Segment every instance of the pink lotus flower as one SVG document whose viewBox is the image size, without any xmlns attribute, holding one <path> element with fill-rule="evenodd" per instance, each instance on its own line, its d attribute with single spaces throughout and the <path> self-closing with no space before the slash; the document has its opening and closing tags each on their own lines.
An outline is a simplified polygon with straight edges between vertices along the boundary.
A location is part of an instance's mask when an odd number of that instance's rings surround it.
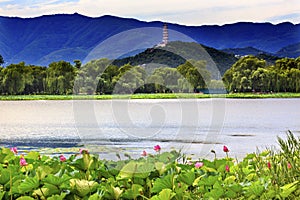
<svg viewBox="0 0 300 200">
<path fill-rule="evenodd" d="M 87 155 L 89 153 L 87 149 L 82 149 L 82 147 L 79 151 L 80 154 L 86 153 Z"/>
<path fill-rule="evenodd" d="M 202 162 L 196 162 L 194 166 L 196 167 L 194 168 L 200 168 L 205 164 Z"/>
<path fill-rule="evenodd" d="M 227 146 L 223 146 L 223 151 L 227 153 L 228 151 L 229 153 L 229 150 Z"/>
<path fill-rule="evenodd" d="M 66 157 L 64 155 L 60 155 L 59 157 L 61 162 L 65 162 L 66 161 Z"/>
<path fill-rule="evenodd" d="M 289 163 L 287 163 L 288 170 L 289 169 L 293 168 L 291 167 L 293 166 Z"/>
<path fill-rule="evenodd" d="M 230 168 L 227 164 L 225 167 L 226 172 L 230 172 Z"/>
<path fill-rule="evenodd" d="M 268 161 L 267 166 L 270 170 L 271 168 L 271 163 L 269 162 Z"/>
<path fill-rule="evenodd" d="M 28 164 L 23 156 L 22 158 L 21 156 L 20 161 L 20 166 L 23 166 L 21 167 L 26 166 L 28 165 Z"/>
<path fill-rule="evenodd" d="M 144 149 L 143 152 L 142 151 L 141 156 L 147 156 L 147 153 Z"/>
<path fill-rule="evenodd" d="M 18 153 L 17 148 L 18 147 L 13 147 L 9 149 L 15 154 L 17 154 Z"/>
<path fill-rule="evenodd" d="M 157 152 L 160 152 L 161 148 L 159 145 L 155 145 L 157 146 L 154 146 L 154 150 Z"/>
</svg>

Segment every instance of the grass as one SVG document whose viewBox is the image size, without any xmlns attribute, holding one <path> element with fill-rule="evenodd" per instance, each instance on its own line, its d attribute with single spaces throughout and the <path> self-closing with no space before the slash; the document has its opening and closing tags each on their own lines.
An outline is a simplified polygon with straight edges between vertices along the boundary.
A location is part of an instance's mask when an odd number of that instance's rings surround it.
<svg viewBox="0 0 300 200">
<path fill-rule="evenodd" d="M 258 98 L 300 98 L 300 93 L 268 93 L 264 94 L 254 93 L 231 93 L 226 95 L 226 98 Z"/>
<path fill-rule="evenodd" d="M 250 93 L 241 93 L 219 94 L 210 94 L 188 93 L 159 93 L 157 94 L 143 94 L 121 95 L 1 95 L 0 100 L 5 101 L 31 100 L 100 100 L 123 99 L 178 99 L 213 98 L 242 98 L 246 99 L 269 98 L 300 98 L 300 93 L 270 93 L 266 94 Z"/>
</svg>

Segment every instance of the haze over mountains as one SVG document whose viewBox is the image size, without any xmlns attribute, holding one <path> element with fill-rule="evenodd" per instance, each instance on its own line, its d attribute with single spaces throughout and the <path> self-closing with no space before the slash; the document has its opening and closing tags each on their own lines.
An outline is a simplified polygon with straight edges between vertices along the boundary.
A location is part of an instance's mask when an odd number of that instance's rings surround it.
<svg viewBox="0 0 300 200">
<path fill-rule="evenodd" d="M 133 52 L 140 52 L 144 49 L 152 47 L 161 41 L 162 33 L 162 22 L 145 22 L 134 19 L 128 19 L 111 16 L 104 16 L 96 18 L 92 18 L 80 15 L 75 13 L 71 15 L 62 14 L 22 19 L 23 18 L 0 17 L 0 52 L 7 64 L 24 61 L 29 64 L 42 65 L 47 65 L 54 61 L 65 60 L 71 62 L 76 59 L 83 60 L 94 59 L 100 56 L 112 58 L 117 58 Z M 255 49 L 259 51 L 285 57 L 296 57 L 300 56 L 300 24 L 284 23 L 275 25 L 268 23 L 257 23 L 242 22 L 220 26 L 187 26 L 175 24 L 168 24 L 170 35 L 170 40 L 180 40 L 192 42 L 193 41 L 219 50 L 226 49 L 227 53 L 229 48 L 235 54 L 237 50 L 241 52 L 241 48 L 246 48 L 242 52 L 247 54 L 247 48 L 250 53 Z M 96 51 L 91 51 L 100 44 L 100 48 Z M 123 31 L 129 31 L 125 34 L 122 34 Z M 98 52 L 96 55 L 90 52 Z"/>
</svg>

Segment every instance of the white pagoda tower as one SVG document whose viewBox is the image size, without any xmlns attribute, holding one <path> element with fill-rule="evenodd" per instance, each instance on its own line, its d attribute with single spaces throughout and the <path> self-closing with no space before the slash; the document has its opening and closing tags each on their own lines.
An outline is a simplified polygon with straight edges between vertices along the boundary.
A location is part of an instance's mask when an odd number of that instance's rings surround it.
<svg viewBox="0 0 300 200">
<path fill-rule="evenodd" d="M 155 46 L 158 47 L 164 47 L 168 44 L 169 36 L 168 31 L 168 27 L 166 23 L 164 23 L 163 28 L 162 42 Z"/>
<path fill-rule="evenodd" d="M 163 28 L 163 36 L 162 45 L 163 43 L 165 47 L 166 46 L 168 42 L 169 37 L 168 32 L 168 27 L 166 23 L 164 23 Z"/>
</svg>

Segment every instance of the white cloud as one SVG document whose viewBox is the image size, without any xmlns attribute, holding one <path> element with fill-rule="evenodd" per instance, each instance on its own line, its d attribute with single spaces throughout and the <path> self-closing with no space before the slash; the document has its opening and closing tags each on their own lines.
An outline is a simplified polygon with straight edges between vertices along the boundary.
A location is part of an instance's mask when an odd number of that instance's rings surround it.
<svg viewBox="0 0 300 200">
<path fill-rule="evenodd" d="M 292 17 L 288 18 L 289 14 L 296 13 L 300 13 L 300 5 L 299 0 L 254 0 L 248 1 L 244 0 L 212 0 L 208 1 L 200 0 L 190 0 L 186 1 L 178 0 L 130 0 L 83 0 L 63 1 L 54 0 L 52 1 L 42 1 L 45 3 L 37 3 L 36 0 L 33 7 L 29 4 L 19 7 L 13 4 L 7 4 L 0 7 L 0 13 L 3 15 L 27 17 L 32 17 L 45 14 L 66 13 L 72 13 L 77 12 L 89 16 L 96 17 L 107 14 L 125 17 L 130 17 L 148 21 L 158 20 L 190 25 L 217 24 L 231 23 L 239 21 L 249 21 L 260 22 L 269 21 L 277 23 L 281 20 L 290 21 L 296 23 L 300 23 L 299 18 Z M 275 18 L 279 16 L 286 16 L 287 18 Z M 0 0 L 2 2 L 7 0 Z"/>
</svg>

